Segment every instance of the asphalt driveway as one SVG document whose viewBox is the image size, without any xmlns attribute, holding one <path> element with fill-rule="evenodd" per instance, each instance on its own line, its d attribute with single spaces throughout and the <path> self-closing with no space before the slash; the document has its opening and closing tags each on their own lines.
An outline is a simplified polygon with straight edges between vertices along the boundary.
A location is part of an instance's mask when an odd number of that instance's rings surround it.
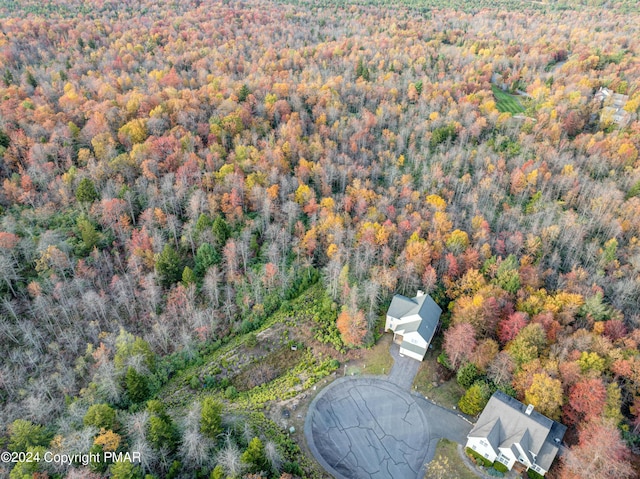
<svg viewBox="0 0 640 479">
<path fill-rule="evenodd" d="M 421 396 L 412 394 L 390 380 L 371 377 L 345 377 L 336 380 L 317 395 L 310 406 L 305 425 L 305 436 L 310 449 L 318 461 L 327 471 L 338 479 L 423 479 L 425 472 L 424 465 L 433 458 L 438 440 L 443 437 L 463 443 L 472 426 L 453 412 L 430 403 Z"/>
<path fill-rule="evenodd" d="M 399 352 L 399 345 L 392 342 L 390 350 L 391 355 L 394 359 L 394 363 L 387 379 L 401 388 L 410 391 L 412 384 L 421 364 L 422 363 L 407 356 L 401 356 Z"/>
</svg>

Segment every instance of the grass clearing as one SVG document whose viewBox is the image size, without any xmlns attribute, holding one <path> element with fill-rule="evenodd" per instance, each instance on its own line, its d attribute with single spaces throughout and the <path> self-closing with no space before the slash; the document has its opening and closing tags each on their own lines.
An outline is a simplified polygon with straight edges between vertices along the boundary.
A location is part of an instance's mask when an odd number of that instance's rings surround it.
<svg viewBox="0 0 640 479">
<path fill-rule="evenodd" d="M 360 370 L 360 374 L 375 375 L 384 375 L 388 374 L 394 362 L 390 352 L 392 336 L 388 334 L 384 334 L 376 344 L 368 350 L 364 350 L 362 358 L 352 366 Z M 346 369 L 349 374 L 351 365 Z"/>
<path fill-rule="evenodd" d="M 525 110 L 516 96 L 507 93 L 503 91 L 498 87 L 496 85 L 492 85 L 492 89 L 494 96 L 496 100 L 496 108 L 501 112 L 507 112 L 515 114 L 523 113 Z"/>
<path fill-rule="evenodd" d="M 310 351 L 301 354 L 292 352 L 289 346 L 297 329 L 310 330 L 315 326 L 314 318 L 318 315 L 324 291 L 320 285 L 313 285 L 294 300 L 284 302 L 278 310 L 268 318 L 260 328 L 250 333 L 236 336 L 228 342 L 204 357 L 198 364 L 184 368 L 177 374 L 161 389 L 159 396 L 169 406 L 183 406 L 205 392 L 214 396 L 218 387 L 206 387 L 207 379 L 225 388 L 237 378 L 237 387 L 243 388 L 250 387 L 250 377 L 238 377 L 246 370 L 245 376 L 254 376 L 253 366 L 262 362 L 267 358 L 278 360 L 278 354 L 281 354 L 280 360 L 286 363 L 286 369 L 278 371 L 281 377 L 268 379 L 273 381 L 288 376 L 287 383 L 294 382 L 295 378 L 289 377 L 294 369 L 298 368 L 303 377 L 317 377 L 318 368 L 323 369 L 329 359 L 326 355 L 322 358 L 309 358 Z M 263 389 L 261 384 L 256 389 Z"/>
<path fill-rule="evenodd" d="M 457 407 L 458 402 L 466 390 L 456 383 L 455 375 L 437 363 L 436 358 L 440 351 L 432 352 L 430 351 L 422 363 L 413 384 L 417 391 L 436 403 L 445 407 L 450 408 Z"/>
<path fill-rule="evenodd" d="M 454 477 L 458 479 L 476 479 L 477 477 L 465 464 L 460 457 L 457 449 L 458 444 L 452 441 L 443 438 L 438 442 L 433 461 L 428 465 L 426 478 L 433 477 Z"/>
</svg>

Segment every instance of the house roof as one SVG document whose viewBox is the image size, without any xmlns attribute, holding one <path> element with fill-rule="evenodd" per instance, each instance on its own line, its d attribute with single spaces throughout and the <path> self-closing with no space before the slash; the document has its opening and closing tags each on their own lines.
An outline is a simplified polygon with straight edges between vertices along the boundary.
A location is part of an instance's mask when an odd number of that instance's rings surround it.
<svg viewBox="0 0 640 479">
<path fill-rule="evenodd" d="M 415 320 L 397 326 L 397 331 L 404 331 L 404 334 L 417 331 L 428 344 L 431 340 L 437 327 L 442 310 L 429 295 L 419 294 L 414 298 L 409 298 L 402 295 L 396 294 L 393 298 L 387 313 L 388 316 L 399 319 L 407 318 L 411 316 L 417 316 Z"/>
<path fill-rule="evenodd" d="M 395 294 L 390 305 L 387 313 L 388 315 L 398 319 L 411 314 L 417 309 L 418 303 L 413 299 L 399 294 Z M 419 300 L 422 297 L 418 297 Z"/>
<path fill-rule="evenodd" d="M 500 448 L 510 448 L 516 443 L 520 444 L 528 455 L 532 453 L 536 455 L 535 463 L 547 471 L 558 451 L 558 447 L 566 430 L 565 426 L 550 419 L 533 409 L 530 415 L 525 414 L 527 407 L 519 401 L 497 390 L 491 398 L 480 416 L 475 426 L 467 436 L 472 437 L 485 437 L 496 451 Z"/>
</svg>

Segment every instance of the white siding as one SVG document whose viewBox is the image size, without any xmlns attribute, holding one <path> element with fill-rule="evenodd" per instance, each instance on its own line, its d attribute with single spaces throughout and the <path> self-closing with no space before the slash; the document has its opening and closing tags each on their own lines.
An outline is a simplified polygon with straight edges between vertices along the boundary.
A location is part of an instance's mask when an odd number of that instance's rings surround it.
<svg viewBox="0 0 640 479">
<path fill-rule="evenodd" d="M 515 463 L 516 459 L 515 455 L 513 453 L 510 448 L 499 448 L 499 450 L 502 456 L 508 458 L 510 463 L 506 464 L 509 469 L 511 469 Z"/>
<path fill-rule="evenodd" d="M 406 356 L 410 357 L 419 361 L 423 361 L 424 355 L 421 355 L 405 349 L 401 347 L 399 351 L 400 354 Z"/>
<path fill-rule="evenodd" d="M 497 457 L 497 453 L 485 438 L 475 437 L 469 437 L 466 446 L 470 448 L 484 457 L 490 461 L 495 461 Z"/>
<path fill-rule="evenodd" d="M 542 475 L 545 475 L 547 471 L 535 464 L 533 465 L 532 465 L 531 469 L 538 473 Z"/>
<path fill-rule="evenodd" d="M 519 462 L 520 462 L 530 468 L 531 464 L 527 455 L 522 447 L 519 443 L 514 443 L 515 446 L 519 452 L 520 453 L 518 458 L 517 458 Z"/>
<path fill-rule="evenodd" d="M 385 327 L 385 331 L 388 331 L 389 329 L 393 329 L 391 327 L 391 322 L 395 320 L 396 319 L 388 315 L 386 317 Z"/>
</svg>

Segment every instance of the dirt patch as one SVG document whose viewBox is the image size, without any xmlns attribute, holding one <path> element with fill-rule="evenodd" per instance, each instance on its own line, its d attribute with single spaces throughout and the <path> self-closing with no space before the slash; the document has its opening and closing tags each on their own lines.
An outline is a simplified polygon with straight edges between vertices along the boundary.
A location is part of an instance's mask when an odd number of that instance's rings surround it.
<svg viewBox="0 0 640 479">
<path fill-rule="evenodd" d="M 300 360 L 303 353 L 299 348 L 294 350 L 289 346 L 285 346 L 260 358 L 260 361 L 255 361 L 244 367 L 240 373 L 231 380 L 234 386 L 240 391 L 247 391 L 263 384 L 269 382 L 283 374 L 286 370 L 295 366 Z"/>
<path fill-rule="evenodd" d="M 436 403 L 449 408 L 457 407 L 458 402 L 464 393 L 464 389 L 457 384 L 454 373 L 441 365 L 437 361 L 437 356 L 440 351 L 429 351 L 422 364 L 414 381 L 414 386 L 420 393 Z"/>
</svg>

